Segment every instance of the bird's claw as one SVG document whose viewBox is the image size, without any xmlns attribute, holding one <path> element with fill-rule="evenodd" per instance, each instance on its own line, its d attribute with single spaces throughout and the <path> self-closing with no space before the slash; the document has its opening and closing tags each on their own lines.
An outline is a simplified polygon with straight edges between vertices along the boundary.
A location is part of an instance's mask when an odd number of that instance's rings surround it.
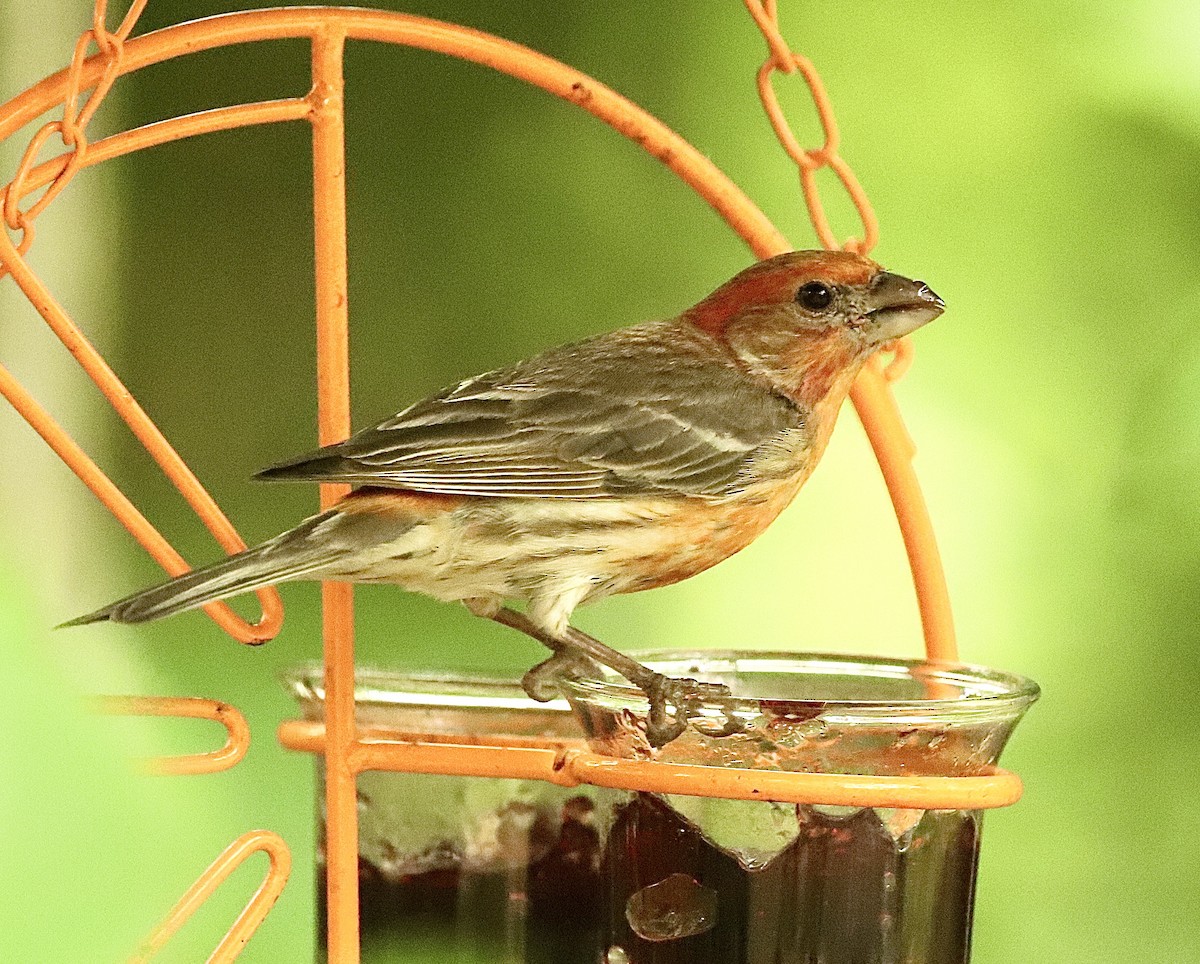
<svg viewBox="0 0 1200 964">
<path fill-rule="evenodd" d="M 522 688 L 531 699 L 541 702 L 551 701 L 559 695 L 558 680 L 564 677 L 604 679 L 602 666 L 607 666 L 642 691 L 650 704 L 646 732 L 651 747 L 661 747 L 680 736 L 704 704 L 720 706 L 725 722 L 719 729 L 706 725 L 701 732 L 708 737 L 724 737 L 743 731 L 746 724 L 736 715 L 736 704 L 728 687 L 723 684 L 702 682 L 688 678 L 671 678 L 654 671 L 569 625 L 563 638 L 552 636 L 523 613 L 503 607 L 490 618 L 527 634 L 553 650 L 553 655 L 527 672 L 522 679 Z"/>
<path fill-rule="evenodd" d="M 563 649 L 555 652 L 552 656 L 528 670 L 522 678 L 521 683 L 523 689 L 530 699 L 540 702 L 548 702 L 557 698 L 560 694 L 558 680 L 562 678 L 599 677 L 601 673 L 600 666 L 586 656 Z"/>
<path fill-rule="evenodd" d="M 647 720 L 647 739 L 652 747 L 662 747 L 677 738 L 684 732 L 699 706 L 706 703 L 721 706 L 726 721 L 719 731 L 705 731 L 705 735 L 720 737 L 732 735 L 744 729 L 744 724 L 736 715 L 731 692 L 725 684 L 702 682 L 688 678 L 674 678 L 655 673 L 642 688 L 649 702 L 649 712 Z M 668 713 L 668 706 L 674 710 L 674 714 Z"/>
</svg>

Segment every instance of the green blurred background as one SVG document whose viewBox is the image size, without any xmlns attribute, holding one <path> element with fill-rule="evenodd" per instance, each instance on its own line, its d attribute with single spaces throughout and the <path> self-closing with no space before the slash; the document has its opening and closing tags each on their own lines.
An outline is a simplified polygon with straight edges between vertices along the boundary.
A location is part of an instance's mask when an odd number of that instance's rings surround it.
<svg viewBox="0 0 1200 964">
<path fill-rule="evenodd" d="M 988 817 L 977 908 L 975 958 L 981 964 L 1200 961 L 1197 797 L 1200 399 L 1200 8 L 1187 0 L 1018 0 L 1004 4 L 782 1 L 785 34 L 821 69 L 843 129 L 843 147 L 881 217 L 880 261 L 929 281 L 950 308 L 917 338 L 918 363 L 898 389 L 942 546 L 965 658 L 1034 676 L 1046 695 L 1017 733 L 1005 760 L 1028 784 L 1022 804 Z M 316 588 L 285 588 L 289 619 L 280 637 L 261 649 L 236 646 L 198 613 L 148 627 L 52 633 L 48 627 L 160 578 L 154 565 L 6 406 L 0 409 L 0 626 L 9 683 L 0 705 L 0 929 L 10 961 L 104 961 L 122 958 L 229 839 L 254 826 L 280 830 L 297 857 L 291 884 L 243 958 L 274 963 L 308 960 L 312 936 L 312 763 L 275 745 L 273 726 L 294 711 L 275 673 L 319 653 Z M 353 43 L 346 54 L 354 424 L 360 427 L 447 383 L 562 341 L 680 310 L 752 260 L 740 241 L 666 170 L 589 116 L 505 77 L 425 53 Z M 275 534 L 313 509 L 312 490 L 249 484 L 254 470 L 315 443 L 308 128 L 298 124 L 201 137 L 85 171 L 42 219 L 30 259 L 251 542 Z M 582 611 L 582 627 L 621 647 L 762 647 L 915 654 L 921 641 L 896 523 L 857 420 L 847 412 L 822 466 L 800 499 L 753 548 L 692 582 Z M 764 46 L 740 3 L 577 5 L 450 0 L 403 7 L 519 40 L 585 70 L 648 108 L 713 157 L 800 247 L 813 245 L 794 175 L 763 119 L 752 83 Z M 36 391 L 190 560 L 211 559 L 214 545 L 7 280 L 1 284 L 0 360 Z M 307 46 L 292 42 L 192 56 L 122 79 L 91 130 L 92 137 L 181 112 L 307 90 Z M 542 656 L 535 644 L 452 608 L 383 588 L 359 592 L 359 661 L 382 666 L 520 671 Z M 130 775 L 128 756 L 191 750 L 216 734 L 208 725 L 108 721 L 83 714 L 80 693 L 206 694 L 241 706 L 258 736 L 245 763 L 229 774 L 155 781 Z M 86 0 L 0 3 L 0 94 L 8 97 L 64 65 L 91 12 Z M 260 878 L 257 857 L 179 935 L 162 960 L 202 960 Z M 151 0 L 138 32 L 237 7 L 203 0 Z M 817 142 L 801 85 L 778 83 L 802 141 Z M 858 230 L 831 177 L 824 180 L 839 233 Z M 29 132 L 2 146 L 7 179 Z"/>
</svg>

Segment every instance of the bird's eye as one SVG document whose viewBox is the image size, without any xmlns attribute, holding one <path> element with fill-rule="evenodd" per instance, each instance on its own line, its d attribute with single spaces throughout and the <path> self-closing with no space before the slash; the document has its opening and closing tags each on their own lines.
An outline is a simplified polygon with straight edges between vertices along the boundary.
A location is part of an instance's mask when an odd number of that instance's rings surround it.
<svg viewBox="0 0 1200 964">
<path fill-rule="evenodd" d="M 833 301 L 833 292 L 831 288 L 823 283 L 815 281 L 807 283 L 799 288 L 795 299 L 799 305 L 811 311 L 820 312 L 829 308 Z"/>
</svg>

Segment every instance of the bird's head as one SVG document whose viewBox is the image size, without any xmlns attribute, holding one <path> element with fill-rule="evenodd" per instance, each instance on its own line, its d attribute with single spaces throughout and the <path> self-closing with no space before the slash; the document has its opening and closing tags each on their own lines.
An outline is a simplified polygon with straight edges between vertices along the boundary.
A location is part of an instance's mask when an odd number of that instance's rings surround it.
<svg viewBox="0 0 1200 964">
<path fill-rule="evenodd" d="M 721 341 L 750 375 L 766 380 L 777 391 L 810 408 L 834 396 L 839 404 L 866 359 L 881 347 L 915 330 L 943 313 L 943 302 L 927 285 L 883 270 L 877 263 L 856 254 L 840 251 L 795 251 L 773 257 L 744 270 L 684 314 L 682 318 Z"/>
</svg>

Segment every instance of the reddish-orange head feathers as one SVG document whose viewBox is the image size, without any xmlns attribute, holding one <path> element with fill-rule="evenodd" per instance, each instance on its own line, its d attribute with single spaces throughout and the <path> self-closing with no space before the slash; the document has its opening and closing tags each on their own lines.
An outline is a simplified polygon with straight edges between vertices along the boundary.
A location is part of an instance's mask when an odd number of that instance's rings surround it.
<svg viewBox="0 0 1200 964">
<path fill-rule="evenodd" d="M 822 282 L 834 287 L 864 287 L 882 270 L 878 264 L 857 254 L 841 251 L 807 250 L 788 252 L 757 263 L 739 273 L 683 315 L 694 325 L 718 337 L 723 334 L 729 321 L 749 309 L 793 305 L 800 287 L 811 282 Z"/>
</svg>

